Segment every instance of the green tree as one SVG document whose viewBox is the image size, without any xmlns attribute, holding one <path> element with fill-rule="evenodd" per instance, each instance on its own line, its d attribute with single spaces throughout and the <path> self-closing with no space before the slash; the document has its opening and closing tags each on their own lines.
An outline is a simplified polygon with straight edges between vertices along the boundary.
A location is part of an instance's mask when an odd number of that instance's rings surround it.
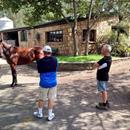
<svg viewBox="0 0 130 130">
<path fill-rule="evenodd" d="M 128 2 L 124 2 L 120 0 L 114 0 L 116 1 L 110 0 L 0 0 L 0 9 L 10 9 L 11 7 L 11 11 L 17 13 L 21 10 L 23 11 L 25 24 L 27 24 L 31 26 L 34 25 L 44 22 L 48 19 L 50 20 L 52 19 L 65 18 L 66 22 L 69 24 L 72 29 L 72 33 L 74 50 L 74 55 L 78 55 L 78 49 L 77 30 L 77 18 L 81 16 L 83 17 L 84 15 L 87 19 L 88 17 L 87 26 L 86 43 L 85 52 L 84 54 L 88 55 L 89 35 L 90 31 L 97 21 L 104 16 L 113 14 L 119 18 L 119 21 L 123 20 L 126 17 L 128 17 L 130 7 L 129 5 L 130 3 Z M 68 16 L 72 16 L 71 19 L 72 19 L 71 22 L 66 18 Z"/>
<path fill-rule="evenodd" d="M 87 21 L 87 25 L 86 29 L 87 27 L 86 40 L 85 51 L 85 55 L 88 55 L 89 47 L 89 37 L 91 28 L 90 27 L 90 23 L 92 12 L 93 4 L 93 0 L 91 0 L 90 3 L 87 13 L 89 14 L 85 16 L 89 19 Z"/>
<path fill-rule="evenodd" d="M 87 22 L 86 26 L 87 24 L 86 28 L 87 30 L 86 37 L 86 41 L 85 50 L 84 54 L 87 55 L 88 55 L 89 51 L 89 38 L 91 29 L 100 19 L 106 15 L 107 15 L 105 9 L 104 11 L 104 6 L 106 2 L 105 0 L 89 0 L 86 2 L 90 4 L 87 5 L 89 5 L 87 9 L 86 10 L 86 16 Z"/>
<path fill-rule="evenodd" d="M 37 0 L 39 1 L 33 0 L 28 0 L 30 1 L 24 0 L 12 0 L 14 1 L 6 0 L 0 0 L 2 7 L 6 9 L 11 8 L 12 12 L 18 13 L 17 12 L 22 9 L 23 9 L 26 11 L 24 12 L 26 17 L 25 19 L 25 23 L 28 24 L 28 22 L 27 22 L 28 20 L 31 26 L 36 24 L 42 21 L 43 15 L 44 17 L 46 16 L 50 17 L 50 14 L 56 18 L 61 17 L 67 18 L 66 17 L 66 12 L 67 11 L 63 10 L 62 5 L 64 8 L 63 3 L 68 2 L 69 1 L 55 0 Z M 72 1 L 73 6 L 73 10 L 74 16 L 75 17 L 74 20 L 74 24 L 72 24 L 66 19 L 69 24 L 72 28 L 74 51 L 74 55 L 78 55 L 78 50 L 76 36 L 75 37 L 76 33 L 77 20 L 77 9 L 76 5 L 77 5 L 75 0 Z M 67 5 L 66 3 L 65 5 Z"/>
<path fill-rule="evenodd" d="M 117 33 L 116 32 L 117 36 L 116 41 L 118 43 L 120 42 L 119 39 L 121 33 L 125 33 L 123 34 L 128 35 L 125 28 L 127 28 L 125 27 L 129 25 L 127 24 L 126 20 L 130 18 L 130 2 L 128 1 L 118 0 L 114 1 L 110 0 L 107 0 L 106 8 L 109 13 L 113 13 L 117 18 L 118 16 L 118 22 L 115 29 Z M 124 20 L 126 24 L 124 25 L 122 25 L 124 22 Z"/>
<path fill-rule="evenodd" d="M 127 19 L 128 19 L 130 12 L 130 2 L 128 1 L 118 0 L 88 0 L 87 2 L 89 1 L 89 7 L 87 11 L 86 10 L 87 14 L 86 17 L 88 18 L 87 25 L 86 43 L 85 51 L 85 55 L 88 55 L 89 36 L 90 31 L 94 24 L 101 18 L 105 16 L 112 16 L 110 15 L 118 17 L 118 22 L 116 30 L 117 34 L 117 38 L 116 38 L 117 40 L 115 41 L 119 42 L 119 38 L 121 33 L 125 33 L 126 35 L 126 31 L 122 28 L 124 27 L 120 25 L 121 22 Z M 90 20 L 93 19 L 93 22 L 90 23 Z"/>
</svg>

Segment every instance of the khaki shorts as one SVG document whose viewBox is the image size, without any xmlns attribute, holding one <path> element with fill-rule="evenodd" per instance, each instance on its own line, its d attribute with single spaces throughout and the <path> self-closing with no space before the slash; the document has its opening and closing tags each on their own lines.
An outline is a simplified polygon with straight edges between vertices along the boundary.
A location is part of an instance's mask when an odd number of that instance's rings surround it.
<svg viewBox="0 0 130 130">
<path fill-rule="evenodd" d="M 39 98 L 43 100 L 49 99 L 53 100 L 56 99 L 57 95 L 57 87 L 47 88 L 41 88 L 40 86 L 39 90 L 40 88 L 40 94 Z"/>
</svg>

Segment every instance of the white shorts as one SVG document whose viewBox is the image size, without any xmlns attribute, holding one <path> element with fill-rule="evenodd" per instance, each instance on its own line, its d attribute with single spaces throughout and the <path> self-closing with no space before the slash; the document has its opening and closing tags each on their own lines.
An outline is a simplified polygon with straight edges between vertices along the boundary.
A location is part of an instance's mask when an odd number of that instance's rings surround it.
<svg viewBox="0 0 130 130">
<path fill-rule="evenodd" d="M 53 100 L 56 99 L 57 95 L 57 87 L 47 88 L 45 88 L 39 87 L 40 93 L 39 98 L 43 100 L 49 99 Z"/>
</svg>

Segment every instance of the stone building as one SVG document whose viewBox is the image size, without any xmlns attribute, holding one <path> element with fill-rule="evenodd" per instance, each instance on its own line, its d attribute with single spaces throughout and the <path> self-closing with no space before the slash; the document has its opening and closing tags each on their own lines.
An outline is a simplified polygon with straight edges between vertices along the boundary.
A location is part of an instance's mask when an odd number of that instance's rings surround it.
<svg viewBox="0 0 130 130">
<path fill-rule="evenodd" d="M 24 47 L 43 46 L 46 44 L 50 45 L 52 48 L 57 49 L 58 49 L 58 54 L 63 55 L 72 55 L 73 53 L 73 47 L 72 30 L 70 26 L 67 23 L 65 19 L 60 19 L 62 20 L 57 20 L 49 22 L 39 25 L 31 27 L 27 27 L 17 28 L 0 31 L 1 35 L 3 39 L 4 40 L 10 43 L 10 41 L 14 41 L 13 44 L 14 42 L 16 46 Z M 114 24 L 117 22 L 117 18 L 113 17 L 105 17 L 96 22 L 96 24 L 92 27 L 89 38 L 90 42 L 89 41 L 90 48 L 91 48 L 96 45 L 97 40 L 104 35 L 110 32 L 113 24 Z M 77 31 L 78 37 L 78 42 L 79 50 L 80 54 L 83 54 L 85 46 L 85 40 L 87 23 L 87 19 L 85 18 L 79 18 L 78 21 Z M 71 23 L 73 21 L 69 19 L 68 19 Z"/>
</svg>

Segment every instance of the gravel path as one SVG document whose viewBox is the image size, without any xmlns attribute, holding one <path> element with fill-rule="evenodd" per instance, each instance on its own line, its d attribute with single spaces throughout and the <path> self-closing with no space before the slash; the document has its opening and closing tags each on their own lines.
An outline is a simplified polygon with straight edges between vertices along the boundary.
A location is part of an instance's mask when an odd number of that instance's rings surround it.
<svg viewBox="0 0 130 130">
<path fill-rule="evenodd" d="M 110 72 L 110 76 L 109 87 L 110 85 L 109 94 L 111 107 L 109 111 L 100 111 L 95 109 L 95 105 L 98 100 L 98 95 L 96 87 L 96 82 L 95 78 L 96 70 L 87 71 L 63 72 L 58 73 L 58 79 L 59 83 L 58 88 L 58 97 L 55 108 L 56 118 L 51 122 L 47 122 L 44 117 L 42 120 L 36 119 L 32 116 L 33 111 L 36 109 L 35 102 L 38 96 L 38 82 L 39 80 L 37 71 L 32 68 L 28 66 L 18 66 L 17 70 L 18 72 L 18 80 L 19 86 L 12 90 L 9 86 L 11 82 L 11 73 L 8 65 L 2 65 L 0 69 L 0 126 L 1 130 L 130 130 L 130 73 L 129 69 L 130 61 L 126 60 L 127 61 L 121 61 L 113 64 Z M 45 105 L 44 114 L 46 118 L 47 115 L 47 105 Z"/>
</svg>

